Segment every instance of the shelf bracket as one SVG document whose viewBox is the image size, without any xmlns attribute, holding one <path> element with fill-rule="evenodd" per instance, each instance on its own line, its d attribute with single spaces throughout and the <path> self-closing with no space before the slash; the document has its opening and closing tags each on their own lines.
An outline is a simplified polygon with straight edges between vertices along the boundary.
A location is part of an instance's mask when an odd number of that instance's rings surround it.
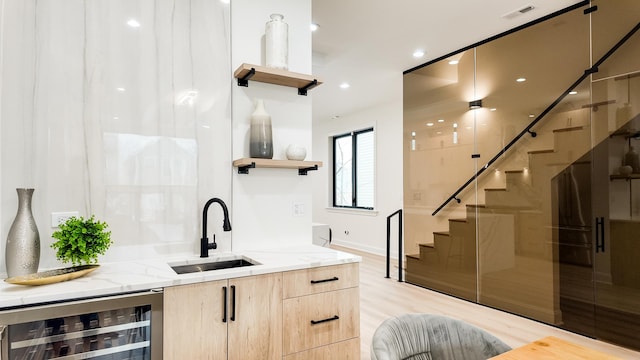
<svg viewBox="0 0 640 360">
<path fill-rule="evenodd" d="M 305 86 L 301 88 L 298 88 L 298 95 L 307 96 L 307 91 L 319 85 L 317 79 L 314 79 L 314 80 Z"/>
<path fill-rule="evenodd" d="M 308 170 L 309 171 L 313 171 L 318 170 L 318 165 L 314 165 L 313 167 L 302 168 L 298 169 L 298 174 L 301 175 L 307 175 Z"/>
<path fill-rule="evenodd" d="M 248 81 L 254 76 L 256 71 L 255 68 L 251 68 L 247 74 L 241 78 L 237 78 L 239 79 L 237 80 L 238 86 L 248 87 Z"/>
<path fill-rule="evenodd" d="M 243 166 L 239 166 L 238 169 L 238 174 L 249 174 L 249 169 L 255 168 L 256 166 L 255 162 L 251 162 L 251 164 Z"/>
</svg>

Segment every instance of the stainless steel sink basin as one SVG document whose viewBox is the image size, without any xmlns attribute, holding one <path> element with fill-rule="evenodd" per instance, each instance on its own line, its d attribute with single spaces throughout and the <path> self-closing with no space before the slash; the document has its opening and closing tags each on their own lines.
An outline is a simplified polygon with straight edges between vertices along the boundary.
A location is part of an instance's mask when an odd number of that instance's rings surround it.
<svg viewBox="0 0 640 360">
<path fill-rule="evenodd" d="M 251 266 L 259 264 L 251 259 L 243 257 L 237 257 L 233 258 L 229 258 L 219 259 L 194 263 L 177 263 L 169 264 L 172 269 L 178 274 L 185 274 L 197 272 L 201 272 L 233 268 Z"/>
</svg>

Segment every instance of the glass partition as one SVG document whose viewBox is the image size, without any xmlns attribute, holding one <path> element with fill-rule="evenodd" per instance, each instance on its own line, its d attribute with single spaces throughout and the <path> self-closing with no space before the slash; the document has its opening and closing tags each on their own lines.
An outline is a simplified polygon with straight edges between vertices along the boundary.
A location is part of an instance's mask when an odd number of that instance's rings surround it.
<svg viewBox="0 0 640 360">
<path fill-rule="evenodd" d="M 558 246 L 552 226 L 552 180 L 559 172 L 588 151 L 590 133 L 589 112 L 583 106 L 591 101 L 588 81 L 583 81 L 573 90 L 572 85 L 584 75 L 584 70 L 589 68 L 589 18 L 580 11 L 572 11 L 477 47 L 477 83 L 483 90 L 486 108 L 482 108 L 480 126 L 487 128 L 486 135 L 477 137 L 483 158 L 499 154 L 499 158 L 487 168 L 486 175 L 478 181 L 478 197 L 484 206 L 479 208 L 478 216 L 479 278 L 479 302 L 488 305 L 553 324 L 562 323 L 558 297 L 558 271 L 557 260 Z M 521 133 L 525 133 L 505 153 L 500 151 Z"/>
<path fill-rule="evenodd" d="M 592 280 L 593 298 L 588 304 L 593 307 L 594 331 L 589 335 L 629 347 L 640 348 L 640 277 L 636 260 L 640 254 L 638 239 L 640 232 L 640 169 L 637 152 L 640 148 L 640 70 L 640 33 L 637 29 L 640 25 L 640 3 L 636 1 L 617 0 L 613 1 L 593 1 L 599 10 L 592 15 L 593 33 L 594 61 L 623 38 L 628 35 L 628 40 L 599 66 L 592 83 L 594 106 L 591 111 L 594 123 L 592 180 L 593 184 L 592 203 L 595 230 L 592 272 L 584 275 L 583 280 Z M 626 166 L 631 166 L 631 173 L 627 172 Z"/>
<path fill-rule="evenodd" d="M 480 44 L 404 74 L 404 161 L 405 243 L 407 255 L 406 281 L 580 333 L 634 348 L 640 348 L 640 277 L 634 269 L 635 258 L 640 257 L 637 235 L 640 231 L 640 142 L 640 2 L 632 0 L 598 1 Z M 482 100 L 481 107 L 471 111 L 474 100 Z"/>
<path fill-rule="evenodd" d="M 407 273 L 408 281 L 415 281 L 431 288 L 470 300 L 476 300 L 476 263 L 474 235 L 476 225 L 468 220 L 467 213 L 476 209 L 464 205 L 476 203 L 475 194 L 470 188 L 458 197 L 466 199 L 458 205 L 455 201 L 435 217 L 431 214 L 466 180 L 476 172 L 475 161 L 470 155 L 475 152 L 475 126 L 473 112 L 469 110 L 468 102 L 473 100 L 474 82 L 475 50 L 465 51 L 406 75 L 404 83 L 404 163 L 405 173 L 404 182 L 405 226 L 406 231 L 405 246 L 407 254 L 420 254 L 429 259 L 427 265 L 420 259 L 409 257 L 407 261 L 421 268 L 423 272 Z M 455 232 L 448 229 L 451 223 L 456 228 Z"/>
</svg>

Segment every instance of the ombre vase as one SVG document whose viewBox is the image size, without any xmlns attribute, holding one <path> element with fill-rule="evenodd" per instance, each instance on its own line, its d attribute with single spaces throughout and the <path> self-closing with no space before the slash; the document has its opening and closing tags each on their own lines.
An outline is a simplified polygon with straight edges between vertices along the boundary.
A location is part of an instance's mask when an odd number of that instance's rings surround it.
<svg viewBox="0 0 640 360">
<path fill-rule="evenodd" d="M 37 273 L 40 257 L 40 244 L 39 233 L 32 213 L 31 206 L 34 189 L 18 188 L 16 190 L 18 194 L 18 208 L 16 216 L 10 228 L 7 239 L 5 249 L 5 260 L 7 273 L 8 277 L 20 276 Z"/>
<path fill-rule="evenodd" d="M 272 159 L 273 155 L 273 147 L 271 118 L 265 109 L 263 100 L 257 100 L 255 110 L 251 115 L 249 141 L 251 158 L 259 158 Z"/>
</svg>

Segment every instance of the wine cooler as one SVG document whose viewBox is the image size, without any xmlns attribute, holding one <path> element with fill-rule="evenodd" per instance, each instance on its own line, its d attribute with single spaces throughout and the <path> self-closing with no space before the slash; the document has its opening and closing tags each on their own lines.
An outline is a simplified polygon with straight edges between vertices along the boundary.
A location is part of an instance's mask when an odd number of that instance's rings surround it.
<svg viewBox="0 0 640 360">
<path fill-rule="evenodd" d="M 162 359 L 162 292 L 145 292 L 140 293 L 44 305 L 0 311 L 0 319 L 2 346 L 0 360 L 81 359 L 116 360 L 153 360 Z"/>
</svg>

